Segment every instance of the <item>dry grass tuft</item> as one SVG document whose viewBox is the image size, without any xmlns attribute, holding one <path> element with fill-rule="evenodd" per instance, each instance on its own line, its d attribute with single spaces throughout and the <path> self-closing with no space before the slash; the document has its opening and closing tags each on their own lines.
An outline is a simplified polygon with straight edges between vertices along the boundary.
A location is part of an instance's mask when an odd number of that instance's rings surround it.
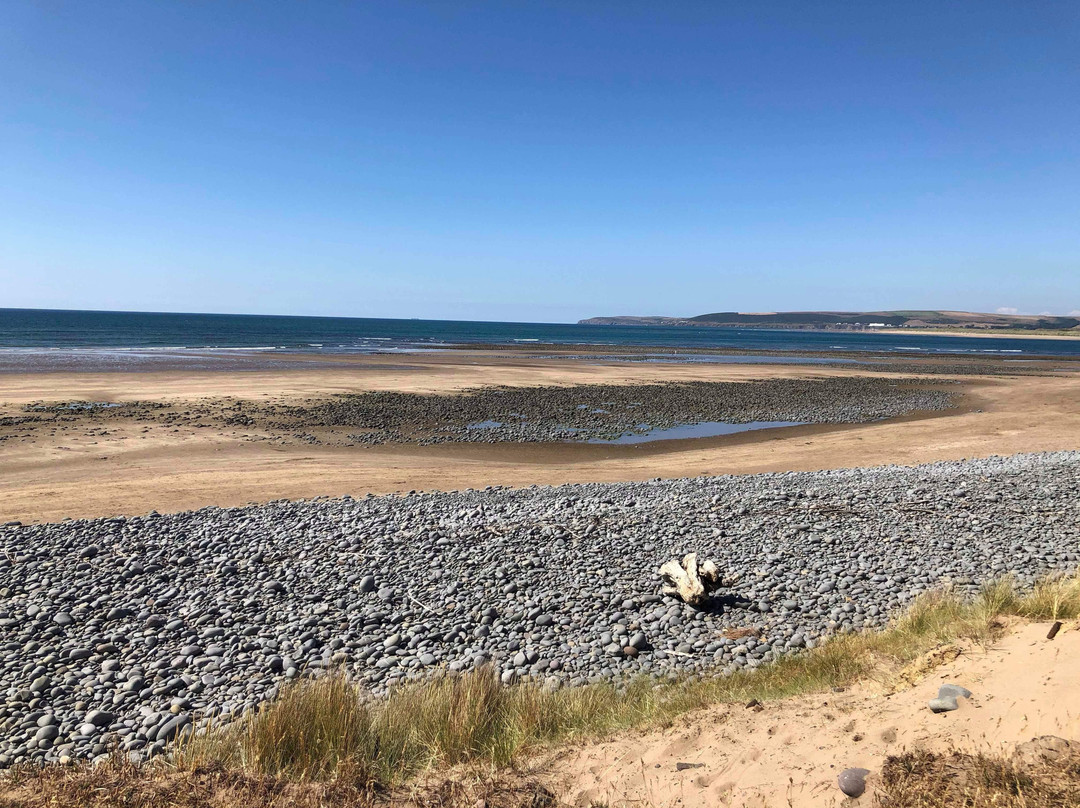
<svg viewBox="0 0 1080 808">
<path fill-rule="evenodd" d="M 1080 577 L 1059 575 L 1049 577 L 1037 583 L 1030 593 L 1016 601 L 1013 612 L 1019 616 L 1035 620 L 1045 619 L 1052 620 L 1074 619 L 1080 616 Z"/>
<path fill-rule="evenodd" d="M 455 776 L 442 778 L 433 784 L 428 784 L 411 792 L 406 801 L 409 805 L 427 808 L 526 808 L 554 808 L 560 804 L 557 797 L 551 790 L 532 779 L 520 778 L 511 773 L 497 776 Z"/>
<path fill-rule="evenodd" d="M 279 777 L 260 776 L 219 764 L 178 769 L 162 765 L 133 766 L 120 754 L 96 766 L 29 768 L 9 773 L 0 791 L 0 808 L 327 808 L 370 808 L 375 800 L 372 792 L 342 781 L 326 783 L 298 782 Z"/>
<path fill-rule="evenodd" d="M 241 722 L 237 727 L 209 734 L 203 742 L 196 740 L 183 750 L 181 760 L 188 764 L 210 761 L 224 762 L 250 772 L 302 781 L 331 779 L 341 774 L 348 774 L 347 780 L 367 787 L 377 781 L 368 765 L 377 755 L 372 730 L 372 715 L 355 687 L 342 676 L 334 675 L 284 687 L 277 698 L 264 709 Z"/>
<path fill-rule="evenodd" d="M 459 771 L 410 788 L 393 792 L 371 791 L 339 778 L 331 782 L 300 782 L 280 777 L 251 775 L 220 764 L 179 769 L 159 764 L 137 767 L 118 754 L 97 766 L 30 768 L 9 774 L 6 786 L 0 790 L 0 808 L 370 808 L 393 805 L 422 808 L 552 808 L 558 804 L 554 794 L 542 784 L 508 771 L 497 775 Z"/>
<path fill-rule="evenodd" d="M 1055 760 L 1037 759 L 1033 761 L 1007 760 L 955 752 L 940 755 L 918 751 L 887 759 L 882 771 L 882 782 L 875 799 L 878 808 L 1074 808 L 1080 804 L 1080 752 L 1074 751 Z"/>
</svg>

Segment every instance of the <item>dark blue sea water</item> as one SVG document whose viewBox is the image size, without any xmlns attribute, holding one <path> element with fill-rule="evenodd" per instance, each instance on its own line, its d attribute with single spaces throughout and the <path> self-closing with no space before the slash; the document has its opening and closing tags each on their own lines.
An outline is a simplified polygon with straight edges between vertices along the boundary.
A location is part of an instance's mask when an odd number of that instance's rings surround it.
<svg viewBox="0 0 1080 808">
<path fill-rule="evenodd" d="M 1080 341 L 911 335 L 901 332 L 865 333 L 694 327 L 636 326 L 585 326 L 573 324 L 549 324 L 280 316 L 0 309 L 0 349 L 97 349 L 122 350 L 201 349 L 249 349 L 335 353 L 400 351 L 467 343 L 643 346 L 648 345 L 682 348 L 787 351 L 881 351 L 912 354 L 957 353 L 1023 355 L 1080 356 Z"/>
</svg>

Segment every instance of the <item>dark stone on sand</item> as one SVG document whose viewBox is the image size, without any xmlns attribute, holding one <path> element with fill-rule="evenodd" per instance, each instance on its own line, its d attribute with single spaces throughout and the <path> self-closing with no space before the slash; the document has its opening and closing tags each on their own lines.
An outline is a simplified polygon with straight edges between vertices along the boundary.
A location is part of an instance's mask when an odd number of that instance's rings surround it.
<svg viewBox="0 0 1080 808">
<path fill-rule="evenodd" d="M 841 791 L 847 796 L 853 798 L 858 798 L 865 792 L 866 786 L 866 777 L 870 774 L 869 770 L 861 768 L 847 768 L 838 775 L 838 785 Z"/>
</svg>

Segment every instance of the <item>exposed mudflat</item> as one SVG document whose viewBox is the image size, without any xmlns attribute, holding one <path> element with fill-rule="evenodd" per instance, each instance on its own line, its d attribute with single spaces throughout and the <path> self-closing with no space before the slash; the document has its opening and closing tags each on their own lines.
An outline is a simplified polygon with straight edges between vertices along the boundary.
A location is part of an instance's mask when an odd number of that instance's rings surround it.
<svg viewBox="0 0 1080 808">
<path fill-rule="evenodd" d="M 37 402 L 23 406 L 21 413 L 0 418 L 0 439 L 30 432 L 76 429 L 99 424 L 106 435 L 110 423 L 131 422 L 190 428 L 240 429 L 247 440 L 267 439 L 308 444 L 359 446 L 389 443 L 531 443 L 606 440 L 703 423 L 745 424 L 754 422 L 831 423 L 863 423 L 919 412 L 942 411 L 952 406 L 958 394 L 946 384 L 912 379 L 837 376 L 818 379 L 769 379 L 740 382 L 682 382 L 651 384 L 598 384 L 479 388 L 452 394 L 375 391 L 318 398 L 296 403 L 270 403 L 239 399 L 218 399 L 180 404 L 145 401 L 124 402 L 90 401 Z"/>
</svg>

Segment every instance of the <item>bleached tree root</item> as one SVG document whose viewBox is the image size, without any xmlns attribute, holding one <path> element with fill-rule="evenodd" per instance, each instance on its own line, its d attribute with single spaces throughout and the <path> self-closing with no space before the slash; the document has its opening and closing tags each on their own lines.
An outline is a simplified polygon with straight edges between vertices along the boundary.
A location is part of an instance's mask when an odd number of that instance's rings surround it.
<svg viewBox="0 0 1080 808">
<path fill-rule="evenodd" d="M 659 568 L 662 584 L 662 590 L 664 594 L 678 597 L 684 602 L 696 608 L 701 608 L 707 604 L 711 595 L 721 584 L 721 576 L 718 568 L 712 560 L 705 560 L 699 564 L 696 553 L 689 553 L 683 558 L 681 563 L 674 559 L 666 562 Z"/>
</svg>

